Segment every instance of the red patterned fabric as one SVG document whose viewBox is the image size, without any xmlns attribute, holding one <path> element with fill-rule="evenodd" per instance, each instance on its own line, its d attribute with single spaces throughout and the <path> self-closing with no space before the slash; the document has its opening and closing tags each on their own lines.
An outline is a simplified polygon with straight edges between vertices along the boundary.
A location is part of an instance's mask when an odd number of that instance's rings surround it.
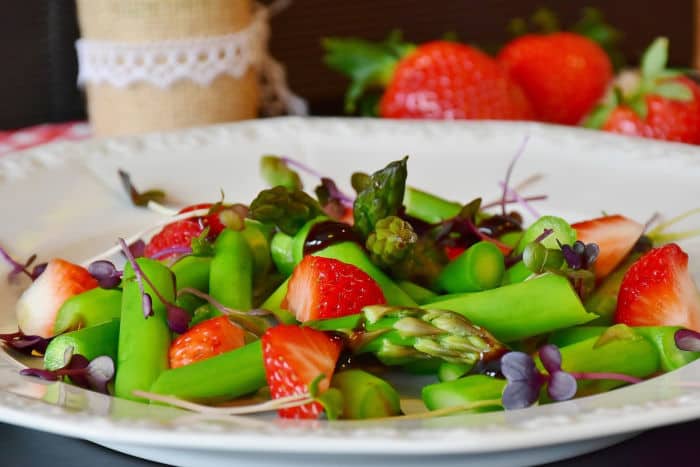
<svg viewBox="0 0 700 467">
<path fill-rule="evenodd" d="M 90 137 L 91 133 L 89 125 L 85 122 L 67 122 L 69 123 L 51 124 L 45 124 L 12 131 L 0 131 L 0 156 L 8 153 L 26 149 L 46 143 L 64 141 L 73 141 L 82 140 Z"/>
</svg>

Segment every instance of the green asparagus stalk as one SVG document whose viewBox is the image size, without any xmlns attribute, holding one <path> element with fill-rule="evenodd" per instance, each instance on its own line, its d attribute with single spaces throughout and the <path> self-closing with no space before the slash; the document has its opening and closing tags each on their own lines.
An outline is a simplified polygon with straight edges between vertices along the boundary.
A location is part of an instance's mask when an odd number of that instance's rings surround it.
<svg viewBox="0 0 700 467">
<path fill-rule="evenodd" d="M 224 229 L 219 235 L 214 246 L 215 253 L 211 263 L 209 282 L 209 292 L 212 297 L 227 307 L 243 311 L 250 310 L 252 306 L 253 256 L 244 235 L 239 231 Z"/>
<path fill-rule="evenodd" d="M 120 321 L 116 319 L 111 321 L 93 326 L 61 334 L 52 339 L 47 348 L 44 355 L 44 367 L 49 370 L 55 370 L 65 366 L 65 356 L 68 348 L 72 348 L 72 353 L 81 355 L 90 360 L 103 355 L 110 356 L 116 363 Z"/>
<path fill-rule="evenodd" d="M 487 329 L 501 342 L 511 342 L 565 328 L 586 323 L 597 316 L 587 312 L 567 279 L 553 274 L 545 274 L 531 280 L 486 291 L 462 294 L 445 299 L 439 299 L 422 306 L 453 311 L 463 315 L 474 323 Z"/>
<path fill-rule="evenodd" d="M 435 195 L 410 187 L 406 187 L 404 198 L 404 202 L 406 213 L 410 216 L 431 224 L 438 223 L 456 216 L 459 214 L 463 205 L 457 202 L 448 201 Z"/>
<path fill-rule="evenodd" d="M 386 381 L 376 376 L 364 371 L 356 369 L 352 369 L 336 373 L 333 378 L 330 386 L 341 391 L 343 403 L 342 418 L 347 419 L 364 419 L 395 416 L 401 414 L 400 399 L 398 392 Z"/>
<path fill-rule="evenodd" d="M 421 305 L 429 302 L 434 300 L 439 296 L 435 292 L 409 281 L 400 281 L 396 283 L 406 294 L 418 304 Z"/>
<path fill-rule="evenodd" d="M 187 365 L 165 371 L 157 378 L 150 388 L 151 392 L 173 396 L 188 400 L 204 402 L 212 402 L 235 398 L 251 393 L 265 386 L 266 382 L 262 351 L 261 341 L 257 340 L 238 349 Z"/>
<path fill-rule="evenodd" d="M 119 318 L 121 313 L 122 291 L 119 289 L 104 289 L 98 287 L 74 296 L 69 299 L 59 308 L 54 325 L 54 336 L 72 330 L 89 327 L 104 323 Z"/>
<path fill-rule="evenodd" d="M 470 404 L 483 401 L 496 400 L 500 400 L 506 384 L 504 379 L 495 378 L 484 375 L 473 375 L 451 381 L 438 383 L 426 386 L 422 390 L 422 399 L 428 409 L 432 411 L 445 408 Z M 484 407 L 473 410 L 478 412 L 489 411 L 500 408 L 495 404 L 491 407 Z"/>
<path fill-rule="evenodd" d="M 474 292 L 491 289 L 497 287 L 501 284 L 505 268 L 504 257 L 499 248 L 490 242 L 482 241 L 473 245 L 444 267 L 442 271 L 438 276 L 436 283 L 439 288 L 449 293 L 455 293 Z"/>
<path fill-rule="evenodd" d="M 159 298 L 158 293 L 170 302 L 174 301 L 175 296 L 173 275 L 169 269 L 160 262 L 144 258 L 136 260 L 143 272 L 158 291 L 156 294 L 150 284 L 144 284 L 145 292 L 151 297 L 153 316 L 144 317 L 143 297 L 138 284 L 134 279 L 134 272 L 129 263 L 125 266 L 124 277 L 124 287 L 119 335 L 117 371 L 115 382 L 115 395 L 129 399 L 139 399 L 132 395 L 133 390 L 147 390 L 164 370 L 168 369 L 168 353 L 171 335 L 167 322 L 167 312 L 165 304 Z"/>
<path fill-rule="evenodd" d="M 170 267 L 175 277 L 177 290 L 185 288 L 193 288 L 205 292 L 209 291 L 210 270 L 212 259 L 211 257 L 189 255 L 182 258 Z M 176 301 L 177 305 L 191 313 L 205 302 L 201 299 L 189 294 L 181 294 Z"/>
<path fill-rule="evenodd" d="M 675 326 L 645 326 L 643 327 L 627 327 L 628 330 L 646 339 L 656 350 L 660 365 L 660 370 L 665 372 L 672 371 L 700 358 L 700 352 L 685 351 L 678 348 L 674 338 L 675 332 L 682 328 Z M 571 345 L 592 338 L 599 338 L 607 332 L 609 333 L 612 328 L 605 326 L 582 326 L 556 331 L 549 338 L 549 342 L 561 347 Z M 616 327 L 625 325 L 616 325 Z"/>
<path fill-rule="evenodd" d="M 452 381 L 459 379 L 466 375 L 473 367 L 473 365 L 456 363 L 447 362 L 443 362 L 440 366 L 437 374 L 438 378 L 441 382 Z"/>
</svg>

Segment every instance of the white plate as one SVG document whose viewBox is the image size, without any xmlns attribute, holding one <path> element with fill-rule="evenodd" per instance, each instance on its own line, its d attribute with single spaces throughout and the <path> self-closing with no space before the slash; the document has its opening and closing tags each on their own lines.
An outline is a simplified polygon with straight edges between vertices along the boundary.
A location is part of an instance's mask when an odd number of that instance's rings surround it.
<svg viewBox="0 0 700 467">
<path fill-rule="evenodd" d="M 643 222 L 656 210 L 671 215 L 699 206 L 700 149 L 569 128 L 526 123 L 478 122 L 400 122 L 353 119 L 287 119 L 249 122 L 159 135 L 49 146 L 0 158 L 0 243 L 19 257 L 38 251 L 42 259 L 57 255 L 79 262 L 113 244 L 116 238 L 139 230 L 161 219 L 158 214 L 130 207 L 119 185 L 116 168 L 128 169 L 138 187 L 162 187 L 180 204 L 217 199 L 221 187 L 229 200 L 249 201 L 262 186 L 256 169 L 261 153 L 289 154 L 338 180 L 345 189 L 352 170 L 372 170 L 409 153 L 409 182 L 454 199 L 499 198 L 498 182 L 525 134 L 531 139 L 513 174 L 516 182 L 536 172 L 546 175 L 528 194 L 547 193 L 550 200 L 537 206 L 544 213 L 560 213 L 573 220 L 599 215 L 600 211 L 624 213 Z M 393 464 L 410 465 L 525 464 L 564 458 L 612 444 L 645 429 L 700 417 L 700 390 L 677 384 L 682 381 L 700 381 L 700 362 L 650 381 L 597 396 L 512 412 L 457 416 L 423 421 L 366 422 L 292 422 L 265 418 L 246 421 L 201 421 L 175 409 L 114 399 L 58 383 L 46 384 L 17 375 L 18 364 L 3 353 L 0 359 L 0 421 L 86 439 L 146 458 L 182 465 L 322 465 Z M 0 282 L 0 331 L 15 328 L 12 304 L 20 291 Z M 700 242 L 686 242 L 695 276 L 699 277 Z M 684 227 L 698 227 L 698 220 L 687 222 Z"/>
</svg>

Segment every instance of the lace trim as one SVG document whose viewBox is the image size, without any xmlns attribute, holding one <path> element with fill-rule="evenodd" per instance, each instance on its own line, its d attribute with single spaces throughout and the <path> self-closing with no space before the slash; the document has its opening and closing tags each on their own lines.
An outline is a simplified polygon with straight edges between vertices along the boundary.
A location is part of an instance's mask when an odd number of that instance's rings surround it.
<svg viewBox="0 0 700 467">
<path fill-rule="evenodd" d="M 208 86 L 217 76 L 226 75 L 239 78 L 252 66 L 260 65 L 267 54 L 266 49 L 269 34 L 268 11 L 263 8 L 258 8 L 250 25 L 246 28 L 235 33 L 227 35 L 140 43 L 134 43 L 81 39 L 76 42 L 79 66 L 78 83 L 82 85 L 89 83 L 103 83 L 122 88 L 138 82 L 146 82 L 165 89 L 179 80 L 190 80 L 203 86 Z"/>
</svg>

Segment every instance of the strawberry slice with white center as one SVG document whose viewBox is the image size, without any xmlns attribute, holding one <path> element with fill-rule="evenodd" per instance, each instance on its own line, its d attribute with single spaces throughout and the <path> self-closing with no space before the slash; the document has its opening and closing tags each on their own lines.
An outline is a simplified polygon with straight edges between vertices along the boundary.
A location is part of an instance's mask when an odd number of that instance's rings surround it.
<svg viewBox="0 0 700 467">
<path fill-rule="evenodd" d="M 318 385 L 319 392 L 327 391 L 341 350 L 340 341 L 320 331 L 311 328 L 288 325 L 280 325 L 267 330 L 261 339 L 267 381 L 273 399 L 308 393 L 310 384 L 321 375 L 325 375 Z M 300 406 L 278 410 L 279 417 L 286 418 L 317 419 L 324 410 L 317 401 Z"/>
<path fill-rule="evenodd" d="M 671 243 L 649 251 L 633 264 L 624 277 L 619 292 L 615 321 L 632 326 L 680 326 L 700 332 L 700 295 L 688 269 L 688 255 L 676 244 Z"/>
<path fill-rule="evenodd" d="M 61 259 L 52 259 L 44 271 L 22 295 L 16 305 L 16 313 L 19 327 L 25 335 L 36 335 L 46 338 L 53 336 L 54 324 L 58 310 L 65 301 L 73 296 L 99 286 L 97 280 L 91 276 L 85 268 Z"/>
<path fill-rule="evenodd" d="M 314 256 L 306 256 L 295 268 L 289 280 L 288 291 L 282 305 L 294 313 L 299 321 L 304 322 L 309 320 L 333 318 L 359 313 L 364 306 L 387 303 L 382 291 L 376 282 L 366 273 L 356 266 L 333 259 Z"/>
<path fill-rule="evenodd" d="M 594 272 L 597 279 L 602 279 L 614 270 L 630 252 L 643 233 L 644 225 L 621 215 L 609 215 L 606 216 L 573 224 L 572 227 L 577 231 L 577 239 L 585 243 L 595 243 L 599 246 L 600 252 L 594 264 Z"/>
</svg>

